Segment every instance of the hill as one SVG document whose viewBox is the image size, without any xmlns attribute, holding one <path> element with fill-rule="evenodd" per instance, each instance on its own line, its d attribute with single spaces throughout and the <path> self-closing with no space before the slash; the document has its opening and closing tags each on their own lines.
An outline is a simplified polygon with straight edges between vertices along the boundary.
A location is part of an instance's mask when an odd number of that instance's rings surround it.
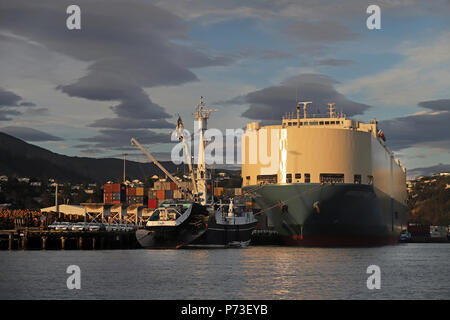
<svg viewBox="0 0 450 320">
<path fill-rule="evenodd" d="M 84 157 L 74 157 L 58 154 L 37 146 L 28 143 L 22 140 L 0 132 L 0 175 L 4 175 L 22 177 L 31 177 L 44 180 L 49 178 L 53 178 L 60 182 L 70 182 L 74 183 L 89 182 L 94 182 L 103 183 L 109 180 L 121 178 L 123 170 L 123 161 L 119 159 L 107 158 L 100 159 Z M 143 163 L 131 161 L 127 161 L 127 177 L 134 179 L 142 179 L 147 175 L 161 174 L 161 170 L 152 163 Z M 177 171 L 177 166 L 169 161 L 161 162 L 166 169 L 172 172 Z"/>
<path fill-rule="evenodd" d="M 445 176 L 435 175 L 430 177 L 422 177 L 413 181 L 409 194 L 408 204 L 409 210 L 409 222 L 427 225 L 450 225 L 450 176 Z"/>
</svg>

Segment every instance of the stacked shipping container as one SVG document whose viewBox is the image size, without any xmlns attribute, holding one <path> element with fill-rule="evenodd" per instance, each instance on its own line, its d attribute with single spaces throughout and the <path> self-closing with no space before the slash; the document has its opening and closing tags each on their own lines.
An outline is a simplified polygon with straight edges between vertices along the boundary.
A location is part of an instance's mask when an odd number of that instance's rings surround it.
<svg viewBox="0 0 450 320">
<path fill-rule="evenodd" d="M 126 192 L 125 185 L 118 183 L 114 184 L 105 184 L 104 187 L 104 203 L 113 204 L 117 204 L 126 203 Z"/>
<path fill-rule="evenodd" d="M 131 187 L 127 188 L 127 203 L 130 204 L 145 205 L 147 202 L 147 196 L 145 195 L 145 191 L 144 187 Z"/>
</svg>

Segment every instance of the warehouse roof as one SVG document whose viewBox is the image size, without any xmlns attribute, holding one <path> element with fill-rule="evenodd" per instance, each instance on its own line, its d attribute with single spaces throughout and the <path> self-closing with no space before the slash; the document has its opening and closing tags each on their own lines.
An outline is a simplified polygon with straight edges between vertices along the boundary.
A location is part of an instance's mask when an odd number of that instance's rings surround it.
<svg viewBox="0 0 450 320">
<path fill-rule="evenodd" d="M 78 215 L 84 215 L 85 211 L 84 207 L 77 205 L 72 205 L 62 204 L 58 206 L 58 211 L 65 214 Z M 39 211 L 44 212 L 57 212 L 56 206 L 52 206 L 52 207 L 43 208 Z"/>
</svg>

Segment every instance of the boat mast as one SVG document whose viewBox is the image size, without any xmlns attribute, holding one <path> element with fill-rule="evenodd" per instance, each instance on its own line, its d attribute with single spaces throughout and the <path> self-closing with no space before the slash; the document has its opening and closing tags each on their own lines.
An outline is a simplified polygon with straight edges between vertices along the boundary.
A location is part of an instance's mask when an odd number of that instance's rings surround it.
<svg viewBox="0 0 450 320">
<path fill-rule="evenodd" d="M 196 109 L 195 115 L 197 127 L 197 133 L 199 137 L 199 141 L 197 165 L 197 190 L 199 193 L 199 200 L 202 205 L 206 205 L 207 201 L 207 185 L 206 166 L 204 150 L 205 149 L 204 140 L 204 133 L 207 128 L 207 120 L 212 112 L 217 110 L 204 109 L 205 103 L 204 105 L 203 97 L 202 95 Z"/>
</svg>

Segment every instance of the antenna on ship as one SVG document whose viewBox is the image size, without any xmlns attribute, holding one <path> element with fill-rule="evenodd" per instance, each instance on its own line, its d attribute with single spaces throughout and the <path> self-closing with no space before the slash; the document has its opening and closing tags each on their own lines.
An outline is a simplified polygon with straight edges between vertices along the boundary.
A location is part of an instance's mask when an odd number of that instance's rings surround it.
<svg viewBox="0 0 450 320">
<path fill-rule="evenodd" d="M 304 117 L 305 119 L 307 116 L 307 108 L 308 104 L 310 104 L 313 102 L 309 101 L 307 102 L 298 102 L 298 104 L 302 104 L 303 105 Z"/>
<path fill-rule="evenodd" d="M 333 118 L 335 108 L 334 107 L 335 103 L 328 103 L 329 109 L 329 117 L 332 118 Z"/>
</svg>

